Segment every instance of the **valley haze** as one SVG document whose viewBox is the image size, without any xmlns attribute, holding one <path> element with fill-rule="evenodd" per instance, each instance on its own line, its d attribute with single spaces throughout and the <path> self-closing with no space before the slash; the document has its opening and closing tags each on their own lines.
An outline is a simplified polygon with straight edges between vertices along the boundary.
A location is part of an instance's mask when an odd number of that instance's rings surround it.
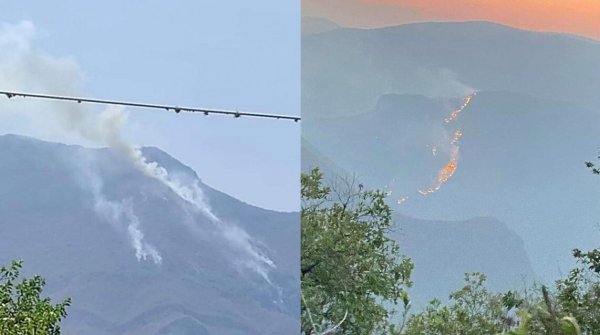
<svg viewBox="0 0 600 335">
<path fill-rule="evenodd" d="M 369 187 L 384 190 L 397 216 L 395 237 L 407 255 L 415 259 L 415 286 L 412 293 L 421 303 L 435 297 L 442 298 L 462 286 L 463 272 L 486 271 L 492 288 L 498 290 L 517 288 L 533 280 L 550 283 L 574 265 L 571 253 L 572 248 L 591 249 L 598 245 L 599 186 L 593 183 L 584 163 L 597 156 L 600 121 L 600 41 L 568 34 L 533 32 L 485 21 L 449 22 L 425 22 L 372 29 L 345 28 L 321 18 L 305 19 L 302 50 L 303 170 L 322 165 L 330 181 L 336 175 L 353 176 Z M 444 180 L 437 191 L 424 196 L 417 192 L 436 185 L 446 167 Z M 466 102 L 453 121 L 445 121 Z M 452 264 L 452 273 L 442 270 L 442 264 Z"/>
</svg>

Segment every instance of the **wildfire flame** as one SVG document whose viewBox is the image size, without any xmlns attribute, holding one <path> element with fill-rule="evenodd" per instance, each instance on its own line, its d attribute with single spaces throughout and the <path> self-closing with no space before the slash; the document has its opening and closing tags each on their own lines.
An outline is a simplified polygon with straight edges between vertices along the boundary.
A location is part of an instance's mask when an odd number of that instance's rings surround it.
<svg viewBox="0 0 600 335">
<path fill-rule="evenodd" d="M 444 120 L 446 122 L 444 123 L 449 123 L 456 119 L 461 112 L 468 106 L 473 98 L 476 94 L 476 92 L 475 92 L 470 95 L 469 95 L 464 99 L 463 103 L 458 109 L 451 112 L 450 116 Z"/>
<path fill-rule="evenodd" d="M 451 145 L 453 145 L 457 143 L 458 141 L 462 136 L 462 131 L 460 130 L 456 130 L 454 134 L 454 137 L 452 141 L 451 140 Z"/>
<path fill-rule="evenodd" d="M 418 191 L 420 194 L 425 196 L 440 190 L 441 186 L 445 183 L 452 177 L 456 170 L 458 165 L 459 149 L 460 148 L 457 144 L 463 134 L 461 130 L 456 130 L 450 144 L 452 147 L 449 162 L 438 171 L 438 176 L 435 185 L 425 189 L 419 189 Z M 461 112 L 469 105 L 476 93 L 476 92 L 465 98 L 459 109 L 452 111 L 449 117 L 445 119 L 445 123 L 449 123 L 456 119 Z M 433 146 L 432 152 L 434 156 L 437 154 L 437 148 Z"/>
<path fill-rule="evenodd" d="M 428 195 L 437 191 L 441 188 L 442 184 L 448 181 L 452 177 L 456 170 L 458 165 L 457 163 L 458 159 L 458 147 L 456 147 L 448 164 L 443 167 L 438 173 L 438 176 L 436 185 L 423 190 L 418 190 L 419 193 L 423 195 Z"/>
</svg>

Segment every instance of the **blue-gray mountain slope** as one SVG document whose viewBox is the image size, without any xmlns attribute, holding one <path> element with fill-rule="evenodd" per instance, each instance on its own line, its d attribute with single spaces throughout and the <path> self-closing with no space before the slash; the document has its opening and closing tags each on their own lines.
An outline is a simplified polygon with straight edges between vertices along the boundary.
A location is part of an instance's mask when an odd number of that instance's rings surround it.
<svg viewBox="0 0 600 335">
<path fill-rule="evenodd" d="M 269 273 L 271 285 L 258 274 L 240 268 L 225 239 L 219 237 L 209 220 L 195 211 L 163 184 L 142 174 L 129 163 L 106 149 L 92 149 L 45 142 L 15 135 L 0 136 L 0 263 L 4 264 L 16 258 L 25 260 L 26 274 L 42 274 L 47 280 L 47 292 L 56 299 L 72 296 L 73 302 L 64 325 L 64 334 L 144 334 L 155 335 L 178 334 L 273 334 L 296 333 L 299 326 L 299 215 L 295 213 L 280 213 L 253 207 L 200 183 L 213 210 L 226 222 L 235 223 L 262 244 L 262 248 L 278 267 Z M 162 264 L 158 265 L 149 260 L 138 261 L 125 229 L 101 216 L 94 209 L 95 200 L 88 188 L 92 182 L 81 178 L 81 162 L 89 162 L 104 184 L 104 196 L 111 201 L 127 200 L 139 220 L 145 241 L 152 244 L 162 255 Z M 169 172 L 185 175 L 191 180 L 198 179 L 192 170 L 156 148 L 143 148 L 145 156 L 167 168 Z"/>
</svg>

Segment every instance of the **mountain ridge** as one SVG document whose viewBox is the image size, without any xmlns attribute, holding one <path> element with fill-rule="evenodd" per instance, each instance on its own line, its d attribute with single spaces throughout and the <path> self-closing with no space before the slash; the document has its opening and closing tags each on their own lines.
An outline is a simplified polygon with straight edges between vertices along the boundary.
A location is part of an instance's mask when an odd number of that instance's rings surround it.
<svg viewBox="0 0 600 335">
<path fill-rule="evenodd" d="M 159 181 L 144 175 L 127 160 L 107 149 L 88 149 L 80 146 L 59 144 L 18 136 L 0 136 L 0 237 L 0 263 L 4 264 L 16 258 L 25 260 L 24 275 L 39 273 L 47 279 L 47 292 L 53 299 L 74 298 L 63 328 L 65 334 L 169 334 L 175 328 L 182 334 L 272 334 L 295 332 L 299 326 L 299 213 L 281 213 L 254 207 L 206 186 L 189 174 L 191 170 L 174 159 L 170 160 L 158 149 L 147 149 L 142 152 L 168 169 L 169 174 L 182 180 L 197 182 L 207 202 L 222 222 L 214 223 Z M 273 262 L 273 266 L 261 265 L 256 252 Z"/>
<path fill-rule="evenodd" d="M 303 118 L 305 123 L 327 117 L 362 113 L 372 108 L 381 95 L 392 93 L 403 94 L 419 94 L 431 97 L 449 96 L 460 97 L 475 91 L 490 91 L 505 90 L 532 95 L 544 99 L 561 99 L 573 105 L 595 110 L 600 103 L 600 98 L 593 88 L 600 86 L 600 42 L 570 35 L 528 31 L 493 23 L 470 22 L 436 22 L 416 23 L 376 29 L 337 29 L 333 31 L 303 37 L 302 64 L 303 68 L 302 91 Z"/>
<path fill-rule="evenodd" d="M 483 26 L 489 28 L 507 31 L 518 31 L 528 33 L 555 36 L 559 36 L 577 39 L 596 44 L 600 44 L 600 41 L 593 38 L 575 34 L 563 32 L 544 31 L 532 30 L 527 29 L 487 20 L 476 20 L 454 21 L 450 20 L 448 21 L 432 21 L 412 22 L 388 26 L 383 27 L 365 28 L 346 27 L 338 25 L 338 29 L 342 29 L 360 31 L 388 31 L 399 30 L 405 28 L 409 28 L 436 27 L 436 28 L 441 27 L 445 28 L 449 26 L 465 26 L 469 27 L 473 25 Z"/>
<path fill-rule="evenodd" d="M 412 277 L 415 286 L 408 291 L 414 308 L 423 308 L 431 299 L 438 298 L 444 300 L 449 293 L 463 286 L 463 274 L 470 272 L 485 272 L 488 277 L 489 288 L 494 291 L 503 291 L 520 289 L 523 283 L 539 279 L 533 268 L 523 240 L 517 233 L 503 222 L 491 216 L 470 217 L 466 219 L 444 220 L 412 217 L 402 212 L 402 205 L 396 206 L 392 205 L 394 209 L 393 219 L 393 228 L 388 235 L 399 243 L 401 253 L 411 258 L 415 265 Z M 325 156 L 311 145 L 304 149 L 317 152 L 303 158 L 303 172 L 307 172 L 314 167 L 318 167 L 321 162 L 333 162 L 322 169 L 325 184 L 335 183 L 338 178 L 350 178 L 346 172 L 330 167 L 338 165 L 330 159 L 323 159 Z M 367 188 L 378 188 L 368 181 L 356 177 Z M 474 259 L 463 256 L 465 252 L 478 253 L 479 257 Z M 394 194 L 388 194 L 388 203 L 395 203 Z"/>
</svg>

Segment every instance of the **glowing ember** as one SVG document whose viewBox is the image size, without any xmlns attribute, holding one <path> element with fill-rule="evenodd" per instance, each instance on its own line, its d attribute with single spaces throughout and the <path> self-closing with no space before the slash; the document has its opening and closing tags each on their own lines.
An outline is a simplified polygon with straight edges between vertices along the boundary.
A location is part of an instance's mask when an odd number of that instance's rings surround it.
<svg viewBox="0 0 600 335">
<path fill-rule="evenodd" d="M 445 167 L 440 170 L 438 178 L 438 181 L 440 184 L 448 181 L 449 179 L 454 173 L 456 171 L 457 165 L 456 159 L 452 159 Z"/>
<path fill-rule="evenodd" d="M 459 147 L 457 143 L 463 135 L 461 130 L 455 130 L 453 138 L 450 143 L 452 147 L 448 163 L 438 171 L 438 176 L 435 185 L 425 189 L 417 190 L 420 194 L 425 196 L 440 190 L 441 186 L 451 178 L 457 169 L 457 164 L 459 156 Z M 467 96 L 460 108 L 451 112 L 450 116 L 443 121 L 449 123 L 457 118 L 459 114 L 469 105 L 476 93 L 475 91 L 473 94 Z M 437 147 L 432 147 L 432 153 L 435 157 L 437 154 Z"/>
<path fill-rule="evenodd" d="M 435 192 L 440 190 L 442 184 L 448 181 L 452 176 L 455 172 L 457 168 L 457 164 L 458 148 L 454 151 L 456 152 L 456 157 L 452 157 L 451 161 L 438 172 L 438 176 L 436 185 L 427 189 L 422 190 L 418 190 L 419 193 L 423 195 L 428 195 Z"/>
<path fill-rule="evenodd" d="M 463 103 L 460 108 L 452 112 L 449 117 L 444 120 L 446 122 L 444 123 L 449 123 L 456 119 L 461 112 L 468 106 L 471 101 L 473 97 L 476 93 L 472 93 L 474 94 L 469 95 L 465 98 Z"/>
<path fill-rule="evenodd" d="M 460 130 L 456 130 L 454 134 L 454 137 L 451 143 L 452 145 L 456 144 L 456 143 L 462 136 L 462 131 Z"/>
</svg>

